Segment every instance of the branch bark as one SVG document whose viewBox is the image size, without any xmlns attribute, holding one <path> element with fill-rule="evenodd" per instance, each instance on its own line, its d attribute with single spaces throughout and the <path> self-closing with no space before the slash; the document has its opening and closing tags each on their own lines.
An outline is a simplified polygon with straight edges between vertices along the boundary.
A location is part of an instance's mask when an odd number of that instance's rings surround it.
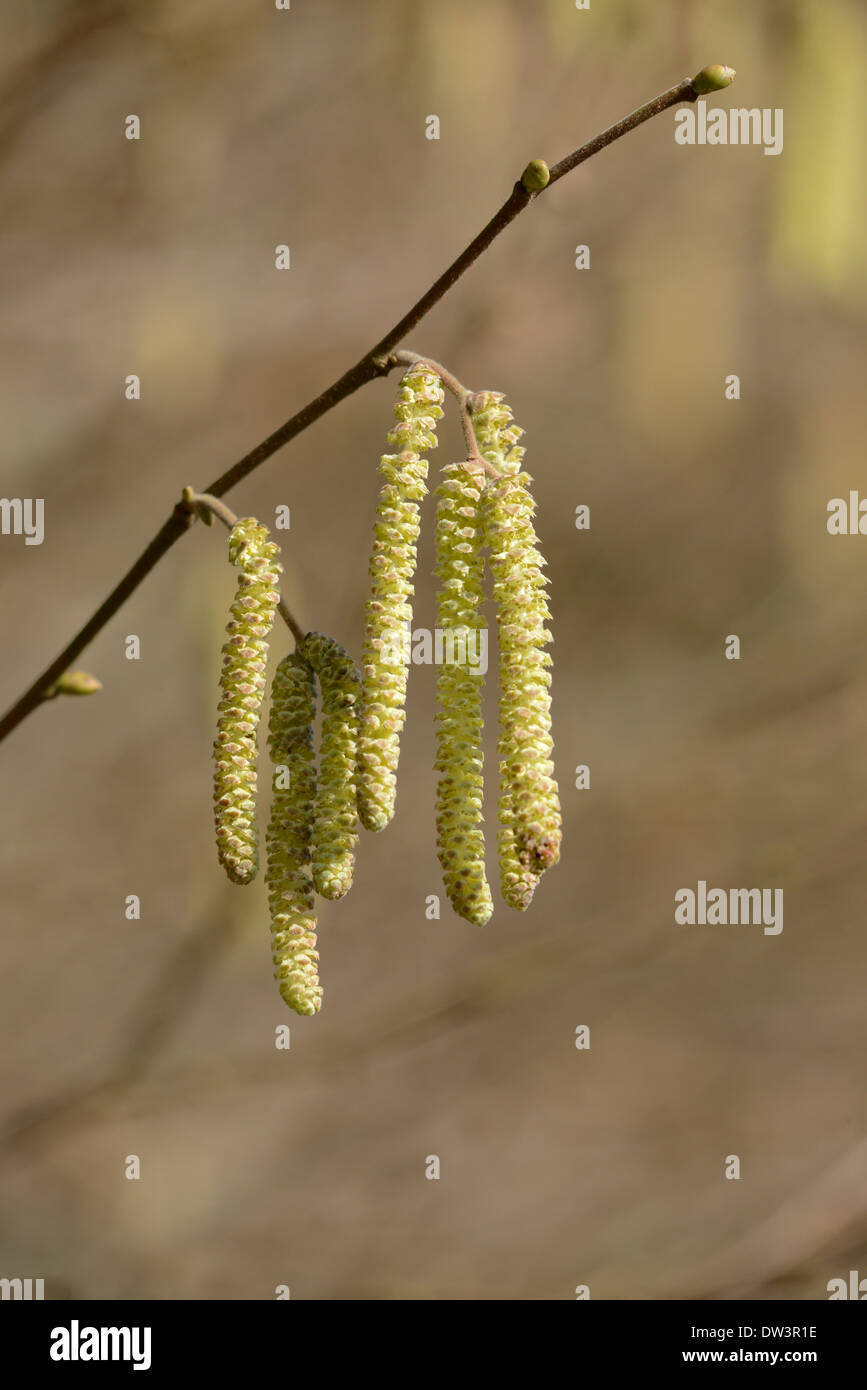
<svg viewBox="0 0 867 1390">
<path fill-rule="evenodd" d="M 701 85 L 705 69 L 694 78 L 684 80 L 642 106 L 553 165 L 546 185 L 539 188 L 535 180 L 519 178 L 503 205 L 465 249 L 406 314 L 344 374 L 211 483 L 204 491 L 216 498 L 222 497 L 286 444 L 362 386 L 390 372 L 398 364 L 391 352 L 422 320 L 520 212 L 567 173 L 633 129 L 682 101 L 693 101 L 709 87 Z M 0 720 L 0 742 L 8 736 L 24 719 L 45 701 L 54 683 L 106 625 L 191 524 L 195 516 L 181 500 L 134 564 L 87 622 Z M 544 167 L 541 161 L 534 161 L 535 168 Z"/>
</svg>

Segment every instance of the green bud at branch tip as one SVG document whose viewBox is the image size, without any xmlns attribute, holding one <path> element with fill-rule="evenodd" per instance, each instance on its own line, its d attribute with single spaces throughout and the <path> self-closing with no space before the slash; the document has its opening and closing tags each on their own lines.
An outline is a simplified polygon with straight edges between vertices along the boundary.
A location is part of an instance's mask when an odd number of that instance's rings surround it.
<svg viewBox="0 0 867 1390">
<path fill-rule="evenodd" d="M 544 189 L 550 181 L 550 173 L 547 163 L 541 159 L 534 159 L 527 165 L 521 177 L 521 183 L 527 192 L 536 193 Z"/>
<path fill-rule="evenodd" d="M 92 694 L 102 690 L 102 683 L 94 676 L 84 670 L 72 670 L 66 672 L 56 680 L 49 693 L 49 698 L 58 695 L 72 695 L 79 696 Z"/>
<path fill-rule="evenodd" d="M 703 68 L 692 80 L 692 86 L 698 95 L 703 95 L 724 89 L 730 85 L 736 76 L 735 70 L 728 66 L 716 64 Z"/>
</svg>

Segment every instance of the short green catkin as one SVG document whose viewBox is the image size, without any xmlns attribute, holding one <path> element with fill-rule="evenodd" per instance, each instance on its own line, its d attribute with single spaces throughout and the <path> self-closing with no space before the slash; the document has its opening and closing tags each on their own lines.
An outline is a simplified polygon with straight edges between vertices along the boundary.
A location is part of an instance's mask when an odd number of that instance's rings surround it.
<svg viewBox="0 0 867 1390">
<path fill-rule="evenodd" d="M 238 885 L 252 882 L 258 870 L 258 834 L 256 816 L 258 730 L 265 690 L 268 637 L 279 598 L 279 578 L 282 571 L 277 544 L 268 541 L 268 530 L 251 517 L 236 521 L 229 536 L 229 559 L 240 571 L 224 645 L 217 733 L 215 743 L 214 805 L 218 856 L 229 878 Z"/>
<path fill-rule="evenodd" d="M 311 863 L 311 852 L 316 784 L 313 738 L 315 707 L 315 675 L 301 653 L 295 652 L 280 661 L 273 681 L 269 725 L 269 755 L 276 769 L 270 820 L 266 834 L 266 881 L 271 919 L 273 964 L 281 995 L 288 1006 L 303 1016 L 318 1013 L 323 995 L 318 978 L 318 958 Z"/>
<path fill-rule="evenodd" d="M 361 680 L 353 661 L 343 647 L 333 639 L 320 633 L 309 633 L 298 650 L 316 673 L 321 688 L 323 713 L 312 842 L 312 869 L 316 893 L 328 899 L 339 899 L 349 891 L 352 881 L 357 839 L 357 751 L 361 706 Z"/>
<path fill-rule="evenodd" d="M 372 552 L 369 567 L 372 589 L 367 606 L 362 660 L 363 710 L 359 741 L 358 782 L 358 817 L 369 831 L 383 830 L 394 814 L 400 733 L 403 726 L 410 647 L 413 583 L 419 527 L 419 504 L 426 494 L 427 461 L 422 452 L 436 446 L 436 423 L 442 415 L 443 391 L 437 373 L 421 364 L 411 367 L 402 379 L 394 412 L 398 423 L 388 436 L 388 442 L 399 447 L 400 453 L 382 456 L 378 469 L 385 480 L 379 495 Z"/>
<path fill-rule="evenodd" d="M 481 452 L 506 475 L 487 484 L 482 500 L 483 533 L 488 550 L 498 622 L 500 694 L 499 708 L 500 734 L 499 852 L 501 887 L 505 902 L 521 911 L 528 907 L 541 874 L 559 860 L 561 819 L 557 784 L 553 776 L 550 706 L 551 656 L 543 649 L 552 637 L 545 624 L 550 618 L 540 555 L 533 521 L 534 504 L 527 473 L 509 471 L 519 467 L 524 450 L 515 446 L 521 431 L 512 423 L 510 411 L 498 393 L 482 393 L 483 400 L 473 419 Z"/>
<path fill-rule="evenodd" d="M 483 593 L 483 564 L 479 510 L 479 500 L 486 481 L 480 467 L 464 463 L 448 465 L 439 488 L 436 527 L 437 562 L 435 572 L 443 584 L 437 595 L 437 626 L 443 633 L 445 652 L 437 673 L 437 755 L 435 766 L 440 775 L 437 792 L 437 846 L 448 898 L 457 914 L 477 925 L 484 925 L 494 911 L 485 871 L 482 805 L 483 794 L 482 709 L 483 684 L 480 639 L 483 623 L 479 608 Z"/>
</svg>

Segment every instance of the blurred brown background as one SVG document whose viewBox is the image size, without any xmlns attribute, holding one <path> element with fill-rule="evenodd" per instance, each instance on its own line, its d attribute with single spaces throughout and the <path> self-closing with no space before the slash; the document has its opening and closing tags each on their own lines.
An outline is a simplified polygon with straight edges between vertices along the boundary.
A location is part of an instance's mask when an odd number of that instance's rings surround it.
<svg viewBox="0 0 867 1390">
<path fill-rule="evenodd" d="M 103 694 L 40 709 L 4 745 L 0 1209 L 0 1276 L 44 1277 L 48 1298 L 271 1298 L 282 1283 L 298 1298 L 570 1298 L 586 1282 L 593 1297 L 825 1297 L 828 1278 L 867 1268 L 864 1011 L 867 796 L 867 539 L 827 535 L 827 500 L 864 488 L 866 15 L 860 0 L 624 0 L 578 13 L 570 0 L 294 0 L 288 14 L 249 0 L 8 2 L 0 15 L 3 495 L 46 498 L 46 542 L 1 541 L 4 707 L 79 627 L 160 524 L 186 482 L 201 487 L 358 358 L 403 312 L 497 208 L 530 157 L 555 158 L 709 61 L 734 65 L 738 82 L 710 105 L 785 108 L 784 149 L 678 147 L 669 112 L 572 174 L 521 216 L 405 345 L 444 360 L 470 387 L 506 390 L 524 427 L 555 611 L 555 731 L 565 815 L 564 857 L 524 917 L 499 906 L 486 929 L 425 917 L 425 896 L 442 891 L 433 837 L 433 670 L 413 668 L 396 822 L 380 837 L 364 837 L 352 896 L 320 910 L 324 1012 L 311 1022 L 286 1013 L 271 978 L 264 886 L 238 891 L 221 878 L 211 838 L 210 759 L 222 625 L 233 586 L 222 532 L 194 528 L 78 662 L 103 680 Z M 227 500 L 272 525 L 276 504 L 292 506 L 284 594 L 301 619 L 359 651 L 369 533 L 396 377 L 367 387 L 269 462 Z M 675 926 L 674 892 L 703 878 L 712 885 L 785 888 L 785 930 Z M 433 626 L 432 511 L 427 507 L 415 623 Z M 453 413 L 432 464 L 463 456 Z M 124 376 L 141 375 L 142 401 L 124 401 Z M 274 246 L 291 245 L 292 271 L 274 270 Z M 724 400 L 724 376 L 741 375 L 742 400 Z M 591 765 L 591 790 L 573 790 L 576 764 Z M 573 529 L 576 504 L 591 506 L 591 531 Z M 126 634 L 141 636 L 142 660 L 124 660 Z M 741 662 L 723 659 L 727 634 L 741 636 Z M 292 1050 L 275 1051 L 274 1028 L 288 1021 Z M 724 1180 L 725 1155 L 740 1155 L 742 1180 Z M 124 1180 L 124 1157 L 141 1156 L 142 1180 Z M 124 920 L 128 893 L 141 895 L 141 921 Z M 123 139 L 127 114 L 141 117 L 141 141 Z M 591 270 L 573 268 L 577 244 L 590 244 Z M 590 1025 L 591 1050 L 575 1051 L 576 1025 Z M 426 1155 L 440 1155 L 441 1181 L 425 1180 Z M 430 113 L 441 117 L 441 140 L 424 139 Z"/>
</svg>

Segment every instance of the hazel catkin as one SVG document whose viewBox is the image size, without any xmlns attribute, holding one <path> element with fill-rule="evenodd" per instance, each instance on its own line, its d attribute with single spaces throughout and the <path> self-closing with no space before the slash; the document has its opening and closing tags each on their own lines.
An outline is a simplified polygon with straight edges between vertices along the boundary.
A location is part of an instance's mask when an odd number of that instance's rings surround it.
<svg viewBox="0 0 867 1390">
<path fill-rule="evenodd" d="M 299 650 L 317 675 L 321 691 L 323 712 L 312 841 L 312 869 L 316 893 L 328 899 L 339 899 L 347 893 L 352 884 L 357 837 L 357 751 L 361 704 L 361 683 L 359 674 L 350 656 L 336 640 L 319 633 L 309 633 Z"/>
<path fill-rule="evenodd" d="M 473 418 L 481 452 L 505 472 L 503 477 L 487 482 L 481 505 L 484 539 L 488 548 L 499 636 L 499 827 L 498 842 L 501 888 L 506 903 L 521 911 L 528 907 L 541 874 L 559 860 L 561 821 L 558 790 L 553 774 L 550 704 L 551 658 L 545 649 L 552 636 L 546 625 L 550 617 L 540 554 L 533 521 L 534 504 L 530 490 L 531 478 L 525 473 L 512 471 L 525 452 L 515 444 L 521 432 L 511 421 L 511 413 L 499 393 L 481 393 L 486 398 Z"/>
<path fill-rule="evenodd" d="M 436 423 L 442 415 L 443 392 L 437 373 L 422 364 L 411 367 L 402 379 L 394 412 L 398 422 L 387 438 L 400 452 L 382 456 L 378 469 L 385 480 L 379 495 L 370 565 L 371 595 L 367 603 L 362 661 L 363 709 L 359 741 L 358 780 L 358 814 L 367 830 L 382 831 L 394 814 L 400 733 L 403 727 L 412 616 L 411 602 L 419 525 L 419 504 L 425 495 L 428 464 L 422 453 L 436 445 Z"/>
<path fill-rule="evenodd" d="M 266 835 L 266 879 L 271 920 L 272 956 L 280 992 L 287 1005 L 301 1015 L 318 1013 L 323 995 L 318 978 L 318 958 L 311 860 L 311 852 L 316 784 L 313 739 L 315 707 L 315 674 L 301 653 L 295 652 L 280 661 L 273 681 L 269 725 L 269 755 L 276 769 L 270 819 Z"/>
<path fill-rule="evenodd" d="M 517 444 L 525 431 L 514 422 L 511 410 L 502 392 L 483 391 L 471 396 L 469 404 L 474 431 L 481 454 L 498 473 L 512 475 L 520 472 L 525 449 Z"/>
<path fill-rule="evenodd" d="M 483 678 L 481 658 L 483 563 L 478 499 L 486 482 L 481 468 L 462 462 L 448 466 L 437 492 L 436 546 L 437 556 L 435 572 L 443 584 L 437 595 L 437 626 L 444 638 L 444 659 L 437 670 L 437 755 L 435 766 L 439 773 L 436 816 L 438 854 L 449 899 L 456 913 L 478 926 L 486 924 L 494 907 L 485 872 L 482 806 L 483 794 L 482 706 Z"/>
<path fill-rule="evenodd" d="M 214 805 L 218 856 L 229 878 L 238 885 L 251 882 L 258 871 L 258 834 L 256 816 L 258 730 L 265 690 L 268 637 L 279 598 L 279 580 L 281 569 L 278 546 L 268 540 L 268 531 L 253 518 L 244 518 L 233 525 L 229 538 L 229 559 L 240 570 L 227 628 L 228 636 L 222 650 L 221 693 L 214 753 Z"/>
</svg>

